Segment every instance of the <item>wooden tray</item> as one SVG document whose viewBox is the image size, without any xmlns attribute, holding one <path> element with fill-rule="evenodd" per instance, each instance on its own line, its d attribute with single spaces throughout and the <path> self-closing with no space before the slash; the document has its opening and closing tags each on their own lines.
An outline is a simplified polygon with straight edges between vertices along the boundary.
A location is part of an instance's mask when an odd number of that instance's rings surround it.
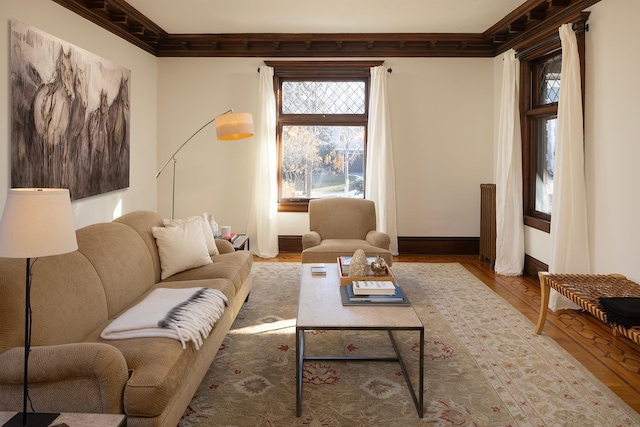
<svg viewBox="0 0 640 427">
<path fill-rule="evenodd" d="M 349 277 L 348 274 L 343 271 L 343 265 L 339 256 L 337 259 L 338 270 L 340 278 L 340 286 L 345 286 L 350 283 L 354 281 L 365 280 L 370 280 L 391 281 L 395 283 L 395 279 L 388 265 L 385 265 L 385 269 L 383 273 L 375 274 L 372 272 L 370 265 L 367 265 L 367 269 L 366 276 L 362 277 Z"/>
</svg>

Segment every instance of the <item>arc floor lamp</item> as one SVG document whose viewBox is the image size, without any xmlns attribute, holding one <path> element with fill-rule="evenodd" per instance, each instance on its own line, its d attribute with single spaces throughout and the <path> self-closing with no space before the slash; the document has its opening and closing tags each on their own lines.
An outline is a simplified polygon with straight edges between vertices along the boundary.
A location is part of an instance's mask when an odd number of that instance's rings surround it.
<svg viewBox="0 0 640 427">
<path fill-rule="evenodd" d="M 173 154 L 165 163 L 155 176 L 157 179 L 171 161 L 173 161 L 172 192 L 171 219 L 174 219 L 175 197 L 176 157 L 178 153 L 189 141 L 210 124 L 216 122 L 216 129 L 217 139 L 222 140 L 235 140 L 247 138 L 254 135 L 254 131 L 252 117 L 251 113 L 235 113 L 231 109 L 215 117 L 200 128 L 185 141 Z"/>
<path fill-rule="evenodd" d="M 28 390 L 28 362 L 31 345 L 32 312 L 30 295 L 32 280 L 32 266 L 38 257 L 57 255 L 72 252 L 78 249 L 68 189 L 38 188 L 22 188 L 18 189 L 9 189 L 0 224 L 0 257 L 15 258 L 26 258 L 25 316 L 24 349 L 23 409 L 7 422 L 4 426 L 47 426 L 60 414 L 54 413 L 41 413 L 27 412 L 27 402 L 30 401 Z"/>
</svg>

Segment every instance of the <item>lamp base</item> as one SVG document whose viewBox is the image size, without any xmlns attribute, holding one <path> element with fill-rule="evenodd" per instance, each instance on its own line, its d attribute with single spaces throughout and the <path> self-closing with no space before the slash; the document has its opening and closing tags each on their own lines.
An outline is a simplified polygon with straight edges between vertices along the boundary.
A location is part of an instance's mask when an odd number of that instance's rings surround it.
<svg viewBox="0 0 640 427">
<path fill-rule="evenodd" d="M 19 412 L 14 415 L 3 427 L 18 427 L 22 426 L 37 427 L 46 427 L 50 426 L 53 421 L 61 414 L 57 413 L 27 413 L 27 419 L 26 417 L 27 424 L 23 424 L 23 413 Z"/>
</svg>

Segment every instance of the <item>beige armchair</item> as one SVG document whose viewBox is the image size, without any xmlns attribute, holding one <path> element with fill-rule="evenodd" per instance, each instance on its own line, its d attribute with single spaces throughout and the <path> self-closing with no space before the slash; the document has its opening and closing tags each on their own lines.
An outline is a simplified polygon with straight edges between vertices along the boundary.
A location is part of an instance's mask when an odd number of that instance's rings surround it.
<svg viewBox="0 0 640 427">
<path fill-rule="evenodd" d="M 369 200 L 345 198 L 330 198 L 328 199 L 317 199 L 309 201 L 309 212 L 310 232 L 303 235 L 303 250 L 301 258 L 302 263 L 327 263 L 336 262 L 337 256 L 352 256 L 357 249 L 363 249 L 368 257 L 380 255 L 390 266 L 394 258 L 389 250 L 390 238 L 387 234 L 376 230 L 376 215 L 374 202 Z"/>
</svg>

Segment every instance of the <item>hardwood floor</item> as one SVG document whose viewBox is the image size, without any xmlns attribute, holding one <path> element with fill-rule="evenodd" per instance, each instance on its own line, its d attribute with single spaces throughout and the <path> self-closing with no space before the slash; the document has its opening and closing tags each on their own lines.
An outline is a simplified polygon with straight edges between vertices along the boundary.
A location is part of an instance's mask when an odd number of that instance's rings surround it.
<svg viewBox="0 0 640 427">
<path fill-rule="evenodd" d="M 624 337 L 614 337 L 606 326 L 587 313 L 571 310 L 564 310 L 556 313 L 549 311 L 543 333 L 551 337 L 614 392 L 636 411 L 640 413 L 640 347 Z M 522 277 L 510 277 L 495 275 L 487 262 L 481 262 L 477 256 L 400 255 L 394 258 L 394 262 L 459 262 L 480 280 L 511 304 L 532 322 L 532 330 L 535 326 L 539 311 L 540 297 L 539 284 L 530 278 Z M 273 259 L 262 259 L 254 257 L 255 262 L 267 261 L 272 262 L 300 262 L 300 253 L 284 253 Z"/>
</svg>

